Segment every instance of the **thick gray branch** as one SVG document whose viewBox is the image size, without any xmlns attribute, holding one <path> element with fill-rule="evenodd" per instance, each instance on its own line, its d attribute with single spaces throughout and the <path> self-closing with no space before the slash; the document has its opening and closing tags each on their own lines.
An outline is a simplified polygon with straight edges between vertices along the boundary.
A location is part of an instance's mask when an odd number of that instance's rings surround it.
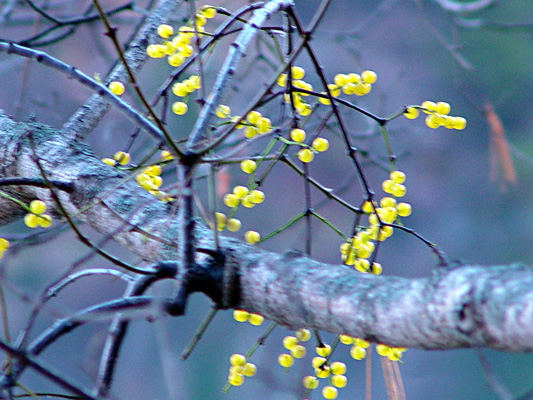
<svg viewBox="0 0 533 400">
<path fill-rule="evenodd" d="M 533 351 L 533 269 L 525 266 L 467 266 L 439 269 L 426 278 L 414 279 L 365 275 L 344 266 L 319 263 L 294 252 L 282 255 L 262 250 L 233 239 L 222 238 L 221 249 L 224 259 L 222 268 L 232 274 L 228 280 L 239 284 L 222 286 L 237 293 L 223 293 L 232 301 L 223 302 L 258 313 L 289 328 L 312 327 L 336 333 L 343 333 L 395 346 L 431 349 L 444 349 L 479 346 L 508 351 Z M 119 171 L 103 165 L 85 145 L 69 142 L 66 136 L 50 127 L 34 124 L 15 123 L 0 113 L 0 177 L 17 177 L 40 178 L 26 135 L 31 132 L 38 156 L 50 179 L 74 183 L 74 191 L 58 193 L 68 213 L 104 234 L 115 233 L 114 239 L 133 252 L 150 261 L 176 259 L 177 249 L 174 245 L 178 227 L 173 206 L 156 201 Z M 39 197 L 53 207 L 48 189 L 30 186 L 12 187 L 8 192 L 24 201 Z M 205 249 L 213 249 L 212 232 L 199 223 L 197 227 L 198 247 L 205 250 L 196 256 L 200 263 L 207 258 Z M 0 225 L 21 217 L 24 213 L 0 199 Z M 161 238 L 164 242 L 145 237 L 139 228 Z"/>
</svg>

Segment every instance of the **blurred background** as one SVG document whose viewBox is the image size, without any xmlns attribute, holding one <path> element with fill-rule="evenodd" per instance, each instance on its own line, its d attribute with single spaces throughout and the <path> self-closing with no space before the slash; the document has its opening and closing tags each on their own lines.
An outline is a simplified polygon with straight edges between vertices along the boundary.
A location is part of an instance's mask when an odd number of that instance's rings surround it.
<svg viewBox="0 0 533 400">
<path fill-rule="evenodd" d="M 500 0 L 476 12 L 454 12 L 445 7 L 463 6 L 479 2 L 412 0 L 391 0 L 360 2 L 334 0 L 311 42 L 330 82 L 335 74 L 373 70 L 379 77 L 369 96 L 349 100 L 382 118 L 399 112 L 404 106 L 428 100 L 450 102 L 452 115 L 464 116 L 469 122 L 465 131 L 426 128 L 422 116 L 413 121 L 401 117 L 386 125 L 397 160 L 396 167 L 407 174 L 405 201 L 411 204 L 414 212 L 403 223 L 440 247 L 452 261 L 485 264 L 533 263 L 531 248 L 533 235 L 533 72 L 533 2 L 526 0 Z M 123 399 L 303 399 L 302 377 L 312 372 L 309 355 L 285 373 L 276 361 L 282 351 L 281 338 L 290 333 L 278 327 L 251 359 L 259 368 L 256 376 L 222 394 L 232 353 L 245 353 L 267 328 L 236 323 L 228 310 L 219 313 L 189 360 L 180 362 L 179 356 L 212 304 L 202 295 L 192 297 L 185 317 L 133 322 L 120 358 L 112 396 Z M 47 285 L 88 252 L 67 229 L 57 229 L 40 239 L 11 249 L 0 262 L 2 281 L 8 304 L 9 326 L 13 339 L 26 322 L 33 302 Z M 12 55 L 0 54 L 0 109 L 22 121 L 32 118 L 59 128 L 90 94 L 83 86 L 43 66 Z M 435 351 L 407 350 L 400 367 L 408 399 L 498 399 L 487 383 L 488 374 L 475 350 Z M 302 178 L 277 163 L 262 185 L 267 201 L 253 209 L 238 209 L 243 226 L 239 234 L 251 228 L 266 235 L 306 209 Z M 73 380 L 89 387 L 93 381 L 107 325 L 103 322 L 88 325 L 63 338 L 45 352 L 42 359 Z M 79 26 L 74 34 L 40 49 L 90 75 L 104 76 L 117 58 L 100 22 Z M 57 318 L 99 302 L 122 296 L 124 284 L 113 278 L 91 277 L 72 285 L 53 300 L 37 321 L 34 336 Z M 424 277 L 436 266 L 436 258 L 420 240 L 399 230 L 381 246 L 378 258 L 387 276 Z M 318 156 L 309 166 L 310 174 L 324 185 L 339 191 L 348 202 L 359 206 L 364 197 L 341 140 L 331 130 L 323 134 L 330 142 L 330 150 Z M 235 115 L 243 111 L 258 87 L 273 76 L 270 62 L 277 60 L 265 37 L 251 45 L 229 94 L 223 99 Z M 383 195 L 379 186 L 388 174 L 380 167 L 387 154 L 378 125 L 353 110 L 343 115 L 355 145 L 371 155 L 362 161 L 369 181 L 379 197 Z M 533 356 L 482 351 L 496 379 L 515 398 L 533 388 Z M 134 127 L 113 109 L 86 139 L 98 157 L 108 157 L 124 147 Z M 23 4 L 3 1 L 0 40 L 22 41 L 50 25 Z M 322 262 L 340 263 L 339 235 L 315 220 L 311 255 Z M 339 399 L 364 399 L 365 362 L 351 360 L 346 347 L 338 349 L 333 358 L 347 363 L 348 386 L 340 390 Z M 354 216 L 313 190 L 312 199 L 315 209 L 348 235 L 352 229 Z M 305 249 L 306 224 L 299 223 L 259 246 L 270 250 Z M 152 59 L 138 76 L 143 90 L 152 95 L 172 69 L 164 62 Z M 515 181 L 502 166 L 502 153 L 490 151 L 502 145 L 502 137 L 494 134 L 486 112 L 488 104 L 501 122 L 516 175 Z M 89 1 L 40 1 L 52 14 L 67 18 L 88 7 Z M 182 117 L 169 116 L 168 125 L 177 138 L 185 138 L 199 110 L 190 102 L 190 112 Z M 216 48 L 205 70 L 205 88 L 211 87 L 233 36 Z M 139 19 L 139 12 L 129 11 L 113 16 L 122 42 L 126 42 Z M 220 193 L 248 180 L 236 165 L 221 170 Z M 378 356 L 373 353 L 372 387 L 374 399 L 387 398 Z M 320 4 L 319 0 L 296 0 L 297 13 L 306 25 Z M 28 370 L 23 383 L 35 391 L 54 391 L 58 388 Z M 141 135 L 130 150 L 136 162 L 155 147 L 150 137 Z M 0 228 L 0 237 L 24 238 L 30 231 L 21 222 Z M 305 80 L 321 91 L 310 60 L 304 53 L 295 62 L 307 70 Z M 269 140 L 263 138 L 243 147 L 240 156 L 259 153 Z M 276 124 L 281 104 L 274 102 L 260 111 Z M 136 258 L 117 245 L 107 244 L 106 249 L 130 262 Z M 241 1 L 218 1 L 209 3 L 233 11 L 248 3 Z M 188 11 L 186 3 L 172 25 L 176 28 L 183 24 Z M 201 201 L 205 204 L 205 182 L 200 180 L 196 186 Z M 84 267 L 109 267 L 103 260 L 92 259 Z M 166 283 L 155 286 L 151 293 L 164 293 L 170 289 Z M 119 1 L 101 1 L 106 10 L 124 3 Z M 219 14 L 206 28 L 213 29 L 225 18 Z M 138 106 L 129 87 L 123 98 Z M 321 124 L 318 118 L 305 127 L 311 131 Z M 282 20 L 275 16 L 269 23 L 278 27 Z M 98 235 L 84 227 L 89 236 L 97 241 Z M 228 212 L 220 200 L 220 211 Z M 312 399 L 322 398 L 317 390 Z"/>
</svg>

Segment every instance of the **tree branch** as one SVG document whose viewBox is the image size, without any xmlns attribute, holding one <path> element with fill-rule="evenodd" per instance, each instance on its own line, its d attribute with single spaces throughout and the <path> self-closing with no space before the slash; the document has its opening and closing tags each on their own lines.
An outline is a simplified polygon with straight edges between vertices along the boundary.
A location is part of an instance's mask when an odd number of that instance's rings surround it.
<svg viewBox="0 0 533 400">
<path fill-rule="evenodd" d="M 472 265 L 437 269 L 427 278 L 411 279 L 361 274 L 346 266 L 320 263 L 293 251 L 282 255 L 260 249 L 230 238 L 220 238 L 220 249 L 215 249 L 212 232 L 200 222 L 195 229 L 197 248 L 196 257 L 199 271 L 179 271 L 190 291 L 204 292 L 222 308 L 235 307 L 261 314 L 269 319 L 292 329 L 306 327 L 345 334 L 395 346 L 430 349 L 446 349 L 468 347 L 485 347 L 508 351 L 533 351 L 533 268 L 518 265 L 485 267 Z M 157 236 L 174 244 L 180 223 L 172 214 L 176 211 L 166 203 L 158 202 L 118 170 L 103 165 L 84 144 L 70 143 L 63 133 L 47 126 L 31 123 L 16 123 L 0 113 L 0 178 L 23 177 L 33 179 L 40 178 L 26 135 L 28 130 L 33 131 L 33 141 L 42 166 L 51 179 L 74 183 L 73 193 L 58 192 L 65 211 L 103 234 L 108 234 L 124 224 L 122 218 L 128 217 L 131 224 L 140 228 L 123 230 L 115 234 L 115 240 L 148 261 L 176 260 L 177 247 L 158 241 Z M 48 189 L 25 185 L 13 191 L 22 200 L 41 198 L 52 208 Z M 2 213 L 0 217 L 0 225 L 21 217 Z M 143 236 L 142 231 L 152 232 L 152 237 Z"/>
</svg>

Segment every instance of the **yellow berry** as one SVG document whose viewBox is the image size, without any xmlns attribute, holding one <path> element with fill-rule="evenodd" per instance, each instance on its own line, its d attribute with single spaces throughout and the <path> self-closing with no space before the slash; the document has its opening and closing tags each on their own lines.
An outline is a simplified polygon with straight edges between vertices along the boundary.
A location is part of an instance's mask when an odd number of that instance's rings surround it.
<svg viewBox="0 0 533 400">
<path fill-rule="evenodd" d="M 157 31 L 158 35 L 163 38 L 168 38 L 174 34 L 174 30 L 171 25 L 163 24 L 158 26 Z"/>
<path fill-rule="evenodd" d="M 126 165 L 129 164 L 131 158 L 130 157 L 129 153 L 123 152 L 124 151 L 119 151 L 115 153 L 113 157 L 118 163 L 122 165 Z"/>
<path fill-rule="evenodd" d="M 183 55 L 177 54 L 172 54 L 174 55 L 170 55 L 167 59 L 168 64 L 173 67 L 177 67 L 181 65 L 185 60 L 185 58 Z"/>
<path fill-rule="evenodd" d="M 162 170 L 160 166 L 158 165 L 153 165 L 146 167 L 143 172 L 148 175 L 151 176 L 157 176 L 161 174 Z"/>
<path fill-rule="evenodd" d="M 306 353 L 306 349 L 304 346 L 297 344 L 299 345 L 296 345 L 292 348 L 290 349 L 292 357 L 299 359 L 305 357 Z"/>
<path fill-rule="evenodd" d="M 251 139 L 258 135 L 259 133 L 257 127 L 253 126 L 247 126 L 244 130 L 243 132 L 245 137 L 249 139 Z"/>
<path fill-rule="evenodd" d="M 339 341 L 344 344 L 347 345 L 353 344 L 354 340 L 354 338 L 350 336 L 341 334 L 340 336 L 339 334 Z"/>
<path fill-rule="evenodd" d="M 38 225 L 44 228 L 47 228 L 51 226 L 52 224 L 52 219 L 49 215 L 43 214 L 37 216 Z"/>
<path fill-rule="evenodd" d="M 287 354 L 280 354 L 278 357 L 278 363 L 283 367 L 288 368 L 293 365 L 294 361 L 294 359 L 291 355 Z"/>
<path fill-rule="evenodd" d="M 391 194 L 393 189 L 396 184 L 391 180 L 389 179 L 382 181 L 382 190 L 387 193 Z"/>
<path fill-rule="evenodd" d="M 248 159 L 247 160 L 243 160 L 240 164 L 241 170 L 246 173 L 249 174 L 253 173 L 257 167 L 257 165 L 255 161 Z"/>
<path fill-rule="evenodd" d="M 230 231 L 235 232 L 239 230 L 241 226 L 241 224 L 240 220 L 233 218 L 231 218 L 227 220 L 226 224 L 226 228 Z"/>
<path fill-rule="evenodd" d="M 365 358 L 366 356 L 366 352 L 365 348 L 358 347 L 355 345 L 351 347 L 350 352 L 350 356 L 356 360 L 361 360 Z"/>
<path fill-rule="evenodd" d="M 309 149 L 307 148 L 303 148 L 298 151 L 297 156 L 300 161 L 305 163 L 309 163 L 313 161 L 314 157 L 314 153 Z"/>
<path fill-rule="evenodd" d="M 251 190 L 249 194 L 250 199 L 253 204 L 259 204 L 263 202 L 265 198 L 265 194 L 262 191 L 258 190 Z"/>
<path fill-rule="evenodd" d="M 315 138 L 312 143 L 312 148 L 319 152 L 323 152 L 327 150 L 329 147 L 329 143 L 327 139 L 323 138 Z"/>
<path fill-rule="evenodd" d="M 0 238 L 0 252 L 6 251 L 9 247 L 9 243 L 10 244 L 8 240 L 4 238 Z"/>
<path fill-rule="evenodd" d="M 421 107 L 425 109 L 423 111 L 428 114 L 432 114 L 432 112 L 436 111 L 436 105 L 434 102 L 430 101 L 424 101 L 423 103 L 422 101 Z"/>
<path fill-rule="evenodd" d="M 416 119 L 419 115 L 419 111 L 417 108 L 411 107 L 407 107 L 409 108 L 406 108 L 403 114 L 406 118 L 411 119 Z"/>
<path fill-rule="evenodd" d="M 376 351 L 380 356 L 384 356 L 387 357 L 391 354 L 392 348 L 389 346 L 382 344 L 377 344 L 376 347 Z"/>
<path fill-rule="evenodd" d="M 328 89 L 332 97 L 338 97 L 341 93 L 341 88 L 334 84 L 328 84 Z"/>
<path fill-rule="evenodd" d="M 454 128 L 458 130 L 462 130 L 466 128 L 467 122 L 465 118 L 461 117 L 456 117 L 455 119 Z"/>
<path fill-rule="evenodd" d="M 246 359 L 244 355 L 238 354 L 237 353 L 230 356 L 230 364 L 233 366 L 238 366 L 236 367 L 244 366 L 246 362 Z"/>
<path fill-rule="evenodd" d="M 305 71 L 302 67 L 296 66 L 292 66 L 291 69 L 291 75 L 292 79 L 298 80 L 303 79 L 303 78 L 305 75 Z"/>
<path fill-rule="evenodd" d="M 330 376 L 331 375 L 330 368 L 329 366 L 325 365 L 320 368 L 316 369 L 315 370 L 315 375 L 319 378 L 326 378 Z"/>
<path fill-rule="evenodd" d="M 115 166 L 116 165 L 116 161 L 114 159 L 108 158 L 102 158 L 102 160 L 101 161 L 107 165 L 111 166 Z"/>
<path fill-rule="evenodd" d="M 309 340 L 311 338 L 311 334 L 310 330 L 302 328 L 303 329 L 298 329 L 296 332 L 296 336 L 298 339 L 299 340 L 304 342 Z"/>
<path fill-rule="evenodd" d="M 345 387 L 347 384 L 347 379 L 345 375 L 339 374 L 340 375 L 335 375 L 330 378 L 330 381 L 332 385 L 336 387 L 341 388 Z"/>
<path fill-rule="evenodd" d="M 380 207 L 395 207 L 396 205 L 396 200 L 390 197 L 383 197 L 380 201 Z"/>
<path fill-rule="evenodd" d="M 326 363 L 326 359 L 323 357 L 314 357 L 311 362 L 312 366 L 316 369 L 320 368 Z"/>
<path fill-rule="evenodd" d="M 43 201 L 39 200 L 34 200 L 30 202 L 29 208 L 32 213 L 37 215 L 42 214 L 46 211 L 46 205 Z"/>
<path fill-rule="evenodd" d="M 255 326 L 258 326 L 262 324 L 264 320 L 264 317 L 258 314 L 253 313 L 249 315 L 248 321 L 249 323 Z"/>
<path fill-rule="evenodd" d="M 338 395 L 338 392 L 336 388 L 332 386 L 325 386 L 322 390 L 322 394 L 325 399 L 336 399 Z"/>
<path fill-rule="evenodd" d="M 367 94 L 371 91 L 372 87 L 370 84 L 366 83 L 357 83 L 355 87 L 355 94 L 358 96 L 362 96 Z"/>
<path fill-rule="evenodd" d="M 203 26 L 206 24 L 207 20 L 207 18 L 200 13 L 201 14 L 197 14 L 195 17 L 196 26 L 198 27 Z"/>
<path fill-rule="evenodd" d="M 356 84 L 349 82 L 342 86 L 342 91 L 347 95 L 352 95 L 356 93 Z"/>
<path fill-rule="evenodd" d="M 226 225 L 226 218 L 227 218 L 225 214 L 218 212 L 216 212 L 215 215 L 216 222 L 218 231 L 222 231 Z"/>
<path fill-rule="evenodd" d="M 252 200 L 252 196 L 250 195 L 248 195 L 241 199 L 241 203 L 244 207 L 248 208 L 252 208 L 256 205 L 255 204 Z"/>
<path fill-rule="evenodd" d="M 228 378 L 228 383 L 229 383 L 233 386 L 239 386 L 243 384 L 244 380 L 244 378 L 242 374 L 230 374 L 230 376 Z"/>
<path fill-rule="evenodd" d="M 406 188 L 405 186 L 400 184 L 396 184 L 393 188 L 391 194 L 396 197 L 403 197 L 406 193 Z"/>
<path fill-rule="evenodd" d="M 200 10 L 200 14 L 204 16 L 205 18 L 210 19 L 215 17 L 217 12 L 216 8 L 212 6 L 208 5 L 204 5 Z"/>
<path fill-rule="evenodd" d="M 165 56 L 165 47 L 161 45 L 155 44 L 151 44 L 147 46 L 146 51 L 147 55 L 152 58 L 161 58 Z"/>
<path fill-rule="evenodd" d="M 161 160 L 164 161 L 168 161 L 173 159 L 173 157 L 171 153 L 167 150 L 162 150 L 161 153 Z"/>
<path fill-rule="evenodd" d="M 305 140 L 306 136 L 306 134 L 304 130 L 299 128 L 296 128 L 291 130 L 290 135 L 291 139 L 296 142 L 301 143 Z"/>
<path fill-rule="evenodd" d="M 355 73 L 349 73 L 347 76 L 347 82 L 352 83 L 357 83 L 361 82 L 361 77 L 359 74 Z"/>
<path fill-rule="evenodd" d="M 246 322 L 249 318 L 250 314 L 247 311 L 236 309 L 233 312 L 233 316 L 236 321 L 241 322 Z"/>
<path fill-rule="evenodd" d="M 257 368 L 255 364 L 251 363 L 246 363 L 242 368 L 241 372 L 243 376 L 251 377 L 255 375 L 257 371 Z"/>
<path fill-rule="evenodd" d="M 114 94 L 118 96 L 122 95 L 125 91 L 125 89 L 124 85 L 120 82 L 116 81 L 112 81 L 108 86 L 109 90 Z"/>
<path fill-rule="evenodd" d="M 239 199 L 243 199 L 249 192 L 248 188 L 244 187 L 245 186 L 238 185 L 233 188 L 233 194 Z"/>
<path fill-rule="evenodd" d="M 262 114 L 260 112 L 253 110 L 254 111 L 250 111 L 246 116 L 246 120 L 252 124 L 257 124 L 260 118 L 262 118 Z"/>
<path fill-rule="evenodd" d="M 258 232 L 254 231 L 247 231 L 244 236 L 245 241 L 250 244 L 255 244 L 259 242 L 260 240 L 260 235 Z"/>
<path fill-rule="evenodd" d="M 354 338 L 354 346 L 356 346 L 362 348 L 366 348 L 370 346 L 370 342 L 366 340 L 359 338 Z"/>
<path fill-rule="evenodd" d="M 348 76 L 345 74 L 337 74 L 336 76 L 335 74 L 334 81 L 335 85 L 341 87 L 347 83 L 348 83 Z"/>
<path fill-rule="evenodd" d="M 361 78 L 364 83 L 368 84 L 372 84 L 376 82 L 377 78 L 377 74 L 373 71 L 370 70 L 366 70 L 361 73 Z"/>
<path fill-rule="evenodd" d="M 277 79 L 276 84 L 277 82 L 277 85 L 282 87 L 286 87 L 287 78 L 287 74 L 281 74 Z"/>
<path fill-rule="evenodd" d="M 31 228 L 35 228 L 40 225 L 39 224 L 37 215 L 29 213 L 25 215 L 24 220 L 25 225 L 26 225 Z"/>
<path fill-rule="evenodd" d="M 174 102 L 172 105 L 172 110 L 175 114 L 179 115 L 183 115 L 187 112 L 188 108 L 187 104 L 183 102 L 177 101 L 179 102 Z"/>
<path fill-rule="evenodd" d="M 319 356 L 325 357 L 329 355 L 331 352 L 331 346 L 327 344 L 323 344 L 323 346 L 318 346 L 315 348 L 316 352 Z"/>
<path fill-rule="evenodd" d="M 318 101 L 322 104 L 326 105 L 330 105 L 331 103 L 331 102 L 327 96 L 325 92 L 321 92 L 322 96 L 323 95 L 327 97 L 318 97 Z"/>
<path fill-rule="evenodd" d="M 312 390 L 317 388 L 319 384 L 319 380 L 314 376 L 307 376 L 303 378 L 303 386 L 307 389 L 308 389 Z"/>
<path fill-rule="evenodd" d="M 450 104 L 449 104 L 446 102 L 437 102 L 435 106 L 435 109 L 436 113 L 443 115 L 445 115 L 449 113 L 451 109 Z"/>
<path fill-rule="evenodd" d="M 236 195 L 229 193 L 225 195 L 223 199 L 225 205 L 229 207 L 234 207 L 238 206 L 240 202 L 239 198 Z"/>
<path fill-rule="evenodd" d="M 342 362 L 336 361 L 332 363 L 331 364 L 330 366 L 332 374 L 337 375 L 342 375 L 346 373 L 346 365 Z"/>
<path fill-rule="evenodd" d="M 182 82 L 178 82 L 172 85 L 172 93 L 177 96 L 180 97 L 184 97 L 188 95 L 188 93 L 186 85 Z"/>
<path fill-rule="evenodd" d="M 230 116 L 231 110 L 229 106 L 221 104 L 221 105 L 218 106 L 215 113 L 217 117 L 222 118 L 229 118 Z"/>
<path fill-rule="evenodd" d="M 406 178 L 406 176 L 404 172 L 396 170 L 390 172 L 389 177 L 394 183 L 401 184 L 405 182 Z"/>
<path fill-rule="evenodd" d="M 396 205 L 397 212 L 399 216 L 404 217 L 408 217 L 412 212 L 412 208 L 410 204 L 408 203 L 401 202 Z"/>
<path fill-rule="evenodd" d="M 375 262 L 371 264 L 370 271 L 370 272 L 375 275 L 380 275 L 382 272 L 382 267 L 380 263 Z M 389 226 L 388 228 L 390 228 Z"/>
<path fill-rule="evenodd" d="M 257 124 L 257 129 L 260 135 L 268 132 L 271 130 L 271 121 L 269 118 L 265 117 L 261 117 L 258 121 Z"/>
<path fill-rule="evenodd" d="M 358 270 L 357 271 L 365 273 L 368 272 L 369 266 L 369 261 L 366 259 L 357 259 L 355 263 L 354 264 L 354 269 Z"/>
<path fill-rule="evenodd" d="M 390 353 L 388 356 L 389 360 L 394 361 L 398 361 L 400 360 L 402 356 L 402 352 L 396 349 L 397 348 L 392 348 Z"/>
<path fill-rule="evenodd" d="M 283 347 L 287 349 L 288 350 L 290 350 L 298 344 L 298 340 L 296 337 L 292 336 L 285 336 L 282 342 Z"/>
</svg>

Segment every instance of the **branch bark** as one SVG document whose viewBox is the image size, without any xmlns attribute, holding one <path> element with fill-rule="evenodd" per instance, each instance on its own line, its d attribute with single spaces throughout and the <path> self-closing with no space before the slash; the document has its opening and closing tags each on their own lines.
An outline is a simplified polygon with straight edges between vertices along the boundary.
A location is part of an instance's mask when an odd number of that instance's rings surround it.
<svg viewBox="0 0 533 400">
<path fill-rule="evenodd" d="M 395 346 L 430 349 L 446 349 L 468 347 L 482 347 L 515 352 L 533 351 L 533 268 L 519 265 L 485 267 L 469 265 L 434 270 L 427 278 L 415 279 L 361 274 L 343 265 L 329 265 L 312 260 L 296 252 L 277 254 L 228 238 L 221 238 L 218 253 L 210 230 L 199 221 L 196 225 L 197 249 L 196 262 L 204 267 L 202 280 L 192 285 L 194 290 L 206 293 L 221 307 L 243 308 L 293 329 L 304 327 L 345 334 Z M 63 206 L 70 216 L 83 222 L 105 235 L 113 233 L 115 240 L 147 261 L 175 260 L 177 256 L 176 238 L 180 227 L 174 206 L 157 201 L 119 170 L 104 165 L 85 145 L 71 140 L 62 132 L 51 127 L 33 123 L 17 123 L 0 113 L 0 178 L 41 178 L 28 139 L 31 133 L 36 153 L 49 179 L 69 183 L 74 187 L 71 192 L 57 191 Z M 46 201 L 52 211 L 57 210 L 53 205 L 49 189 L 36 186 L 10 186 L 5 190 L 26 203 L 37 197 Z M 0 226 L 22 217 L 24 210 L 0 197 Z M 181 271 L 177 276 L 188 276 Z"/>
</svg>

